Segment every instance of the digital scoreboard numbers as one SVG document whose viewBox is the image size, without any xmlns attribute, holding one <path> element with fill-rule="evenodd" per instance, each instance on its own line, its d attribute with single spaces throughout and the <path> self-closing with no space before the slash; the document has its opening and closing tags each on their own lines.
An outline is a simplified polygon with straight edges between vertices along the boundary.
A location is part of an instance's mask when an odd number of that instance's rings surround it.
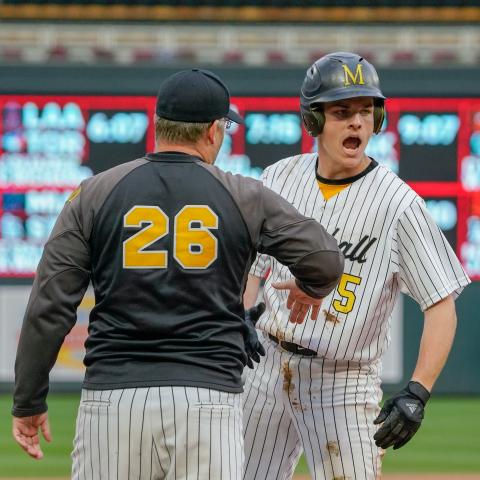
<svg viewBox="0 0 480 480">
<path fill-rule="evenodd" d="M 477 227 L 480 223 L 480 99 L 424 98 L 399 99 L 395 98 L 387 101 L 387 119 L 381 133 L 372 138 L 367 149 L 367 153 L 390 168 L 409 184 L 426 202 L 426 206 L 461 261 L 465 269 L 472 279 L 480 280 L 480 243 Z"/>
<path fill-rule="evenodd" d="M 245 114 L 245 152 L 250 158 L 254 158 L 259 165 L 264 168 L 280 159 L 297 154 L 301 151 L 302 133 L 302 128 L 300 115 L 296 112 L 273 113 L 269 112 L 249 112 Z"/>
<path fill-rule="evenodd" d="M 45 243 L 68 196 L 85 178 L 118 164 L 144 155 L 147 150 L 147 131 L 152 113 L 146 107 L 152 100 L 135 97 L 74 97 L 0 96 L 0 277 L 28 277 L 34 274 Z"/>
<path fill-rule="evenodd" d="M 466 204 L 465 222 L 463 225 L 465 229 L 464 241 L 462 242 L 460 250 L 460 257 L 467 271 L 473 278 L 480 279 L 480 101 L 470 103 L 470 108 L 466 116 L 466 150 L 460 158 L 460 170 L 461 184 L 465 192 Z"/>
<path fill-rule="evenodd" d="M 86 129 L 86 135 L 89 147 L 88 154 L 88 162 L 94 173 L 98 173 L 114 166 L 143 156 L 147 150 L 147 129 L 151 120 L 145 111 L 95 110 L 90 110 L 89 119 Z"/>
<path fill-rule="evenodd" d="M 67 96 L 0 95 L 0 278 L 33 277 L 45 242 L 67 197 L 83 179 L 121 163 L 135 159 L 154 149 L 154 127 L 153 122 L 155 97 L 101 96 Z M 387 100 L 387 116 L 381 133 L 372 137 L 366 150 L 369 155 L 395 172 L 425 199 L 427 207 L 472 278 L 480 280 L 480 99 L 395 98 Z M 226 134 L 215 165 L 225 170 L 259 179 L 266 167 L 282 158 L 315 150 L 315 143 L 302 126 L 298 97 L 233 97 L 232 104 L 246 120 L 244 125 L 233 124 Z"/>
<path fill-rule="evenodd" d="M 457 112 L 445 112 L 437 113 L 417 111 L 401 111 L 396 128 L 398 134 L 401 160 L 400 164 L 399 175 L 404 181 L 421 182 L 451 182 L 457 180 L 457 143 L 460 120 Z"/>
<path fill-rule="evenodd" d="M 217 166 L 230 172 L 250 176 L 258 179 L 266 167 L 283 158 L 298 154 L 305 149 L 308 140 L 302 127 L 302 122 L 298 106 L 298 99 L 292 98 L 233 98 L 233 105 L 244 118 L 244 125 L 233 124 L 226 133 L 223 145 L 216 162 Z"/>
<path fill-rule="evenodd" d="M 461 261 L 465 269 L 472 279 L 480 279 L 480 238 L 478 232 L 480 221 L 480 99 L 423 99 L 393 99 L 388 102 L 388 118 L 390 122 L 383 133 L 393 137 L 398 158 L 398 175 L 405 180 L 425 199 L 427 207 Z"/>
</svg>

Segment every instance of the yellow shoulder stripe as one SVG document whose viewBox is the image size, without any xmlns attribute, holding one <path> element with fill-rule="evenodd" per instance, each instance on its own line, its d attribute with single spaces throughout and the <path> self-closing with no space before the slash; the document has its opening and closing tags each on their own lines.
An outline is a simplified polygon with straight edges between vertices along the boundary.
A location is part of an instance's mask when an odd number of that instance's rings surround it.
<svg viewBox="0 0 480 480">
<path fill-rule="evenodd" d="M 78 188 L 73 191 L 70 195 L 67 200 L 67 202 L 71 202 L 79 195 L 81 191 L 81 187 L 79 186 Z"/>
</svg>

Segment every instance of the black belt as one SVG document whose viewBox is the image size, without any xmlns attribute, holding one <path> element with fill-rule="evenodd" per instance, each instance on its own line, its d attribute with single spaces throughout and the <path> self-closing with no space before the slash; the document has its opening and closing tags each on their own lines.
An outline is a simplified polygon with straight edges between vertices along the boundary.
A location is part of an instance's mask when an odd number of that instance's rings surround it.
<svg viewBox="0 0 480 480">
<path fill-rule="evenodd" d="M 297 344 L 291 342 L 281 341 L 276 337 L 270 334 L 269 333 L 269 338 L 285 350 L 292 353 L 305 356 L 313 357 L 317 356 L 317 352 L 313 350 L 303 347 Z"/>
</svg>

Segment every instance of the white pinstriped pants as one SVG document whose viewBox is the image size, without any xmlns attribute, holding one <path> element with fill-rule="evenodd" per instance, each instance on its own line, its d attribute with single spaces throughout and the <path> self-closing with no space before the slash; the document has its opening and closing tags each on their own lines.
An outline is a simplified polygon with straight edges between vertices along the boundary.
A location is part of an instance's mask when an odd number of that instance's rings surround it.
<svg viewBox="0 0 480 480">
<path fill-rule="evenodd" d="M 264 343 L 267 353 L 255 370 L 250 372 L 246 380 L 244 397 L 245 467 L 244 480 L 290 480 L 303 450 L 305 454 L 310 473 L 314 480 L 374 480 L 380 477 L 382 451 L 374 443 L 373 436 L 376 431 L 373 421 L 379 411 L 378 403 L 381 397 L 378 367 L 371 365 L 361 366 L 355 362 L 326 360 L 318 357 L 304 357 L 287 352 L 271 341 L 264 339 Z"/>
<path fill-rule="evenodd" d="M 83 390 L 77 418 L 73 453 L 72 480 L 148 480 L 152 479 L 159 480 L 241 480 L 244 454 L 243 445 L 241 395 L 197 387 L 151 387 L 108 390 Z"/>
</svg>

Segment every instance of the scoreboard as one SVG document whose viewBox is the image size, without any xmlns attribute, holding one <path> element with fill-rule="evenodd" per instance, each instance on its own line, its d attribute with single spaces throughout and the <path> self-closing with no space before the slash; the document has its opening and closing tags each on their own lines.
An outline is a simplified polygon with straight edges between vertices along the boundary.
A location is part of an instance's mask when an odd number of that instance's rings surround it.
<svg viewBox="0 0 480 480">
<path fill-rule="evenodd" d="M 439 98 L 392 99 L 388 103 L 388 117 L 386 127 L 381 135 L 372 143 L 382 142 L 382 136 L 389 136 L 389 144 L 393 144 L 396 155 L 386 160 L 398 174 L 405 181 L 420 195 L 425 199 L 428 209 L 457 254 L 468 274 L 474 279 L 480 279 L 480 99 L 457 98 L 453 99 Z"/>
<path fill-rule="evenodd" d="M 45 242 L 67 197 L 83 179 L 113 166 L 142 156 L 154 148 L 154 130 L 153 121 L 155 98 L 150 96 L 68 96 L 0 95 L 0 276 L 6 282 L 12 278 L 33 276 Z M 480 280 L 480 98 L 392 98 L 387 101 L 387 116 L 381 133 L 371 138 L 367 153 L 381 163 L 385 164 L 407 182 L 425 199 L 428 208 L 472 278 Z M 233 125 L 226 135 L 216 165 L 225 170 L 258 178 L 265 167 L 284 157 L 315 150 L 314 140 L 303 130 L 297 97 L 234 97 L 231 102 L 245 119 L 245 125 Z"/>
</svg>

